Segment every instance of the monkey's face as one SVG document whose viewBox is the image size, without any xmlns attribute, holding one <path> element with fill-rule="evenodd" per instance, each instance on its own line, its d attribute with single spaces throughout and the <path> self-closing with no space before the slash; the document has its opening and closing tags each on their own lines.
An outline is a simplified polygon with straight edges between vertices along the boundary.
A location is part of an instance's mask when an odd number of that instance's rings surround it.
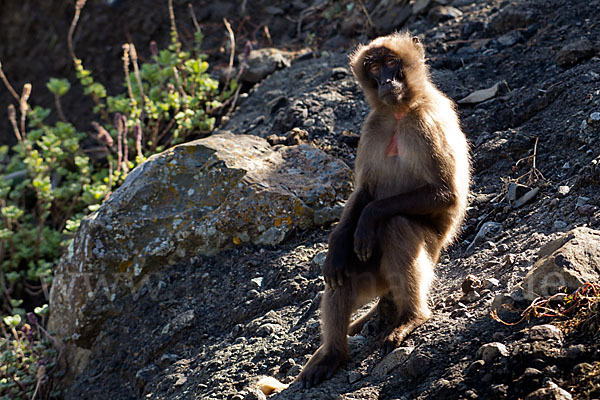
<svg viewBox="0 0 600 400">
<path fill-rule="evenodd" d="M 381 47 L 372 49 L 365 58 L 364 65 L 365 70 L 372 82 L 373 88 L 377 87 L 377 94 L 379 99 L 384 103 L 391 106 L 397 105 L 401 103 L 405 86 L 401 60 L 392 54 L 388 48 Z"/>
</svg>

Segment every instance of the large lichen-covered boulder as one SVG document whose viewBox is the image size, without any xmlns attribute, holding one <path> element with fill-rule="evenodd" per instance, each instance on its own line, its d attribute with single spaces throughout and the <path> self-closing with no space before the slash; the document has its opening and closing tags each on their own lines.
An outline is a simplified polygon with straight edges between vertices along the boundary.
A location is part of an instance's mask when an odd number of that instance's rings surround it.
<svg viewBox="0 0 600 400">
<path fill-rule="evenodd" d="M 523 280 L 523 294 L 526 299 L 533 300 L 540 296 L 548 296 L 554 294 L 562 287 L 572 291 L 587 282 L 600 282 L 600 231 L 584 227 L 580 227 L 572 230 L 543 246 L 539 251 L 539 258 Z"/>
<path fill-rule="evenodd" d="M 351 191 L 352 173 L 344 163 L 309 145 L 273 148 L 263 139 L 255 136 L 224 133 L 178 146 L 152 157 L 130 173 L 124 183 L 95 213 L 84 219 L 57 269 L 50 297 L 51 314 L 49 328 L 62 337 L 70 336 L 79 348 L 88 348 L 97 333 L 98 324 L 118 311 L 113 308 L 114 300 L 139 288 L 150 273 L 174 263 L 187 260 L 198 255 L 210 255 L 222 249 L 246 243 L 273 245 L 281 242 L 294 229 L 306 229 L 338 218 L 344 201 Z"/>
</svg>

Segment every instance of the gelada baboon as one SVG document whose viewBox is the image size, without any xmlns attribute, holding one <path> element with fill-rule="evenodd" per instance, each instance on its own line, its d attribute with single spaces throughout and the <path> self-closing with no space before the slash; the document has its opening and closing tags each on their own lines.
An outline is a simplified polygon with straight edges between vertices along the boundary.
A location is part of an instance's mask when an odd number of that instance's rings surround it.
<svg viewBox="0 0 600 400">
<path fill-rule="evenodd" d="M 427 296 L 433 277 L 433 269 L 442 249 L 453 240 L 464 217 L 470 181 L 468 147 L 460 127 L 453 103 L 434 86 L 424 61 L 424 50 L 419 40 L 406 33 L 396 33 L 373 40 L 369 45 L 360 45 L 351 56 L 351 68 L 361 87 L 372 110 L 362 128 L 355 166 L 355 190 L 347 202 L 340 221 L 329 237 L 329 250 L 322 270 L 326 286 L 321 302 L 322 344 L 306 365 L 297 379 L 307 388 L 333 376 L 334 371 L 348 359 L 347 336 L 358 333 L 366 321 L 385 300 L 393 304 L 394 312 L 386 331 L 382 332 L 383 352 L 393 349 L 411 332 L 430 317 Z M 358 320 L 349 325 L 352 312 L 376 296 L 381 297 L 378 305 Z"/>
</svg>

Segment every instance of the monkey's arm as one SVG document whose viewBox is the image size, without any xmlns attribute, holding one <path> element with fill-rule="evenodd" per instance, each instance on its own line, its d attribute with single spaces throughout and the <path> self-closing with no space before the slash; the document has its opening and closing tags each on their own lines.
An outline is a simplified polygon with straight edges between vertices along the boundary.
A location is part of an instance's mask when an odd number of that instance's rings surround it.
<svg viewBox="0 0 600 400">
<path fill-rule="evenodd" d="M 454 192 L 446 186 L 427 185 L 413 191 L 370 202 L 363 210 L 354 233 L 354 250 L 360 260 L 364 262 L 368 260 L 371 256 L 376 238 L 376 228 L 379 223 L 397 215 L 402 215 L 425 216 L 439 214 L 456 203 L 456 196 Z"/>
<path fill-rule="evenodd" d="M 348 274 L 347 264 L 348 250 L 350 244 L 353 240 L 353 236 L 364 209 L 373 199 L 365 188 L 358 188 L 350 197 L 345 207 L 340 221 L 329 237 L 329 249 L 322 270 L 325 281 L 332 289 L 342 286 L 344 279 Z"/>
</svg>

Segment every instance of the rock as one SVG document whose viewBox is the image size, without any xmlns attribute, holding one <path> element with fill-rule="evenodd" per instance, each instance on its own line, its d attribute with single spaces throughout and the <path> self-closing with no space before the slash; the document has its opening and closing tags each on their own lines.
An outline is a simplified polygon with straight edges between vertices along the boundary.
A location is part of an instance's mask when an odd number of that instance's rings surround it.
<svg viewBox="0 0 600 400">
<path fill-rule="evenodd" d="M 582 196 L 578 196 L 576 202 L 576 207 L 580 207 L 586 204 L 590 199 L 590 198 Z"/>
<path fill-rule="evenodd" d="M 274 393 L 280 392 L 288 387 L 288 385 L 283 383 L 272 377 L 263 377 L 256 383 L 255 387 L 260 390 L 260 392 L 264 394 L 264 396 L 268 396 Z"/>
<path fill-rule="evenodd" d="M 432 362 L 432 358 L 420 352 L 413 352 L 408 359 L 405 364 L 406 371 L 410 376 L 414 378 L 418 378 L 424 376 L 430 368 Z"/>
<path fill-rule="evenodd" d="M 160 371 L 160 370 L 155 364 L 151 364 L 137 371 L 136 376 L 135 375 L 136 382 L 139 388 L 143 389 L 147 383 L 153 379 Z"/>
<path fill-rule="evenodd" d="M 590 216 L 594 214 L 598 209 L 598 207 L 590 204 L 586 204 L 576 208 L 576 210 L 577 214 L 585 216 Z"/>
<path fill-rule="evenodd" d="M 555 230 L 563 230 L 567 228 L 568 226 L 569 225 L 565 222 L 561 220 L 556 220 L 555 222 L 554 220 L 553 226 Z"/>
<path fill-rule="evenodd" d="M 413 15 L 417 15 L 426 11 L 432 2 L 431 0 L 417 0 L 413 3 L 412 7 L 412 11 Z"/>
<path fill-rule="evenodd" d="M 539 259 L 524 278 L 523 289 L 524 297 L 528 300 L 533 300 L 540 296 L 549 296 L 557 292 L 559 287 L 566 287 L 569 291 L 573 291 L 586 282 L 597 282 L 600 278 L 600 253 L 598 249 L 600 245 L 600 231 L 584 227 L 580 227 L 572 230 L 555 240 L 543 246 L 539 251 Z"/>
<path fill-rule="evenodd" d="M 247 60 L 247 65 L 242 74 L 241 79 L 244 81 L 251 83 L 256 83 L 272 73 L 277 69 L 290 66 L 292 58 L 292 53 L 274 48 L 262 48 L 264 49 L 252 50 L 250 53 Z"/>
<path fill-rule="evenodd" d="M 348 382 L 351 384 L 356 382 L 362 379 L 362 374 L 356 371 L 351 371 L 348 375 Z"/>
<path fill-rule="evenodd" d="M 522 374 L 515 382 L 518 387 L 526 389 L 526 392 L 528 392 L 541 387 L 542 386 L 542 382 L 544 375 L 541 371 L 535 368 L 528 367 Z"/>
<path fill-rule="evenodd" d="M 312 262 L 315 265 L 321 267 L 323 266 L 327 253 L 327 251 L 320 251 L 313 257 Z"/>
<path fill-rule="evenodd" d="M 595 127 L 600 125 L 600 112 L 592 112 L 587 120 L 588 125 L 594 127 Z"/>
<path fill-rule="evenodd" d="M 485 365 L 485 361 L 483 360 L 476 360 L 470 364 L 465 371 L 466 376 L 473 376 L 477 374 Z"/>
<path fill-rule="evenodd" d="M 483 102 L 493 98 L 499 93 L 501 83 L 499 82 L 490 87 L 491 88 L 477 90 L 473 92 L 464 98 L 457 101 L 460 104 L 475 104 Z"/>
<path fill-rule="evenodd" d="M 562 332 L 556 326 L 549 324 L 544 324 L 542 325 L 533 326 L 529 331 L 529 338 L 531 341 L 548 340 L 553 340 L 558 342 L 562 342 L 563 338 Z"/>
<path fill-rule="evenodd" d="M 521 28 L 524 28 L 528 23 L 531 18 L 528 14 L 519 10 L 512 8 L 505 8 L 494 18 L 490 24 L 491 28 L 498 33 L 502 33 Z"/>
<path fill-rule="evenodd" d="M 514 203 L 517 199 L 518 198 L 522 197 L 528 192 L 531 190 L 528 186 L 520 184 L 518 184 L 515 182 L 511 182 L 508 184 L 507 191 L 507 198 L 509 202 Z"/>
<path fill-rule="evenodd" d="M 243 398 L 245 400 L 266 400 L 266 395 L 262 392 L 260 388 L 256 387 L 254 388 L 249 388 L 248 391 Z"/>
<path fill-rule="evenodd" d="M 165 368 L 177 361 L 178 361 L 181 357 L 176 354 L 168 353 L 164 353 L 161 357 L 159 362 L 161 367 Z"/>
<path fill-rule="evenodd" d="M 472 292 L 481 288 L 481 282 L 476 276 L 472 275 L 468 275 L 461 284 L 461 288 L 464 294 L 471 292 Z"/>
<path fill-rule="evenodd" d="M 564 197 L 565 196 L 570 192 L 570 187 L 566 185 L 561 185 L 560 187 L 559 185 L 558 192 L 559 194 Z"/>
<path fill-rule="evenodd" d="M 460 298 L 461 302 L 471 303 L 480 299 L 482 297 L 481 296 L 478 292 L 474 291 L 471 291 L 466 293 Z"/>
<path fill-rule="evenodd" d="M 493 342 L 486 344 L 482 345 L 477 351 L 477 357 L 482 360 L 487 364 L 493 361 L 500 356 L 505 357 L 509 356 L 509 352 L 504 344 L 497 342 Z"/>
<path fill-rule="evenodd" d="M 572 400 L 573 398 L 571 394 L 565 390 L 561 388 L 553 382 L 549 381 L 546 387 L 536 390 L 528 395 L 525 399 L 528 400 Z"/>
<path fill-rule="evenodd" d="M 572 345 L 567 348 L 566 351 L 566 357 L 573 360 L 577 360 L 581 358 L 587 351 L 586 346 L 582 344 L 575 344 L 577 345 Z"/>
<path fill-rule="evenodd" d="M 533 200 L 539 191 L 539 188 L 536 187 L 527 192 L 527 193 L 518 199 L 517 199 L 513 205 L 513 208 L 519 208 Z"/>
<path fill-rule="evenodd" d="M 484 288 L 489 289 L 494 289 L 498 287 L 499 287 L 500 283 L 498 279 L 494 278 L 489 278 L 484 280 Z"/>
<path fill-rule="evenodd" d="M 399 366 L 405 363 L 414 349 L 413 347 L 399 347 L 394 350 L 386 356 L 373 368 L 371 374 L 377 377 L 383 377 L 387 376 L 390 371 Z"/>
<path fill-rule="evenodd" d="M 497 38 L 498 43 L 505 47 L 509 47 L 512 46 L 517 43 L 523 39 L 523 37 L 519 31 L 518 30 L 515 30 L 508 32 Z"/>
<path fill-rule="evenodd" d="M 577 64 L 593 56 L 595 52 L 594 46 L 592 44 L 587 38 L 582 38 L 582 39 L 572 42 L 562 47 L 558 52 L 555 60 L 558 65 L 566 68 Z"/>
<path fill-rule="evenodd" d="M 259 290 L 262 288 L 263 278 L 264 277 L 259 277 L 251 279 L 251 283 L 254 287 L 255 289 Z"/>
<path fill-rule="evenodd" d="M 483 224 L 473 240 L 473 242 L 467 247 L 467 251 L 469 251 L 479 242 L 496 236 L 501 233 L 503 228 L 501 223 L 490 221 Z"/>
<path fill-rule="evenodd" d="M 151 158 L 130 172 L 123 184 L 96 212 L 85 218 L 57 268 L 50 296 L 51 313 L 49 327 L 60 337 L 73 337 L 80 348 L 88 348 L 96 335 L 98 326 L 109 316 L 120 311 L 113 308 L 115 300 L 129 294 L 136 296 L 150 289 L 159 291 L 161 287 L 151 288 L 150 274 L 171 264 L 203 254 L 208 255 L 242 243 L 273 245 L 279 243 L 294 230 L 313 227 L 315 214 L 324 208 L 335 206 L 351 193 L 352 172 L 344 163 L 308 145 L 272 149 L 265 140 L 254 136 L 224 133 L 177 146 Z"/>
<path fill-rule="evenodd" d="M 179 314 L 170 322 L 165 325 L 160 333 L 164 335 L 173 334 L 187 328 L 191 327 L 193 323 L 195 318 L 195 314 L 194 310 L 189 310 Z"/>
<path fill-rule="evenodd" d="M 462 11 L 458 10 L 458 9 L 451 6 L 435 6 L 429 10 L 428 14 L 428 18 L 430 22 L 434 24 L 449 20 L 454 19 L 462 15 Z"/>
</svg>

